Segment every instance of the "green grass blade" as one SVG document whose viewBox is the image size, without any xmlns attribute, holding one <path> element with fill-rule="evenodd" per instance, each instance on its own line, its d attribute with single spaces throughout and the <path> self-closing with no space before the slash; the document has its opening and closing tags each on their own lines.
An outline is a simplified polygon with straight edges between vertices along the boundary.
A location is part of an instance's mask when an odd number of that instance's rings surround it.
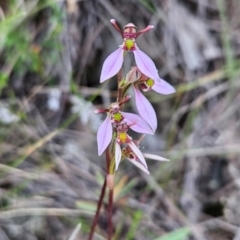
<svg viewBox="0 0 240 240">
<path fill-rule="evenodd" d="M 167 234 L 165 234 L 165 235 L 155 239 L 153 240 L 186 240 L 188 236 L 190 233 L 191 232 L 189 227 L 183 227 L 185 228 L 181 228 Z"/>
</svg>

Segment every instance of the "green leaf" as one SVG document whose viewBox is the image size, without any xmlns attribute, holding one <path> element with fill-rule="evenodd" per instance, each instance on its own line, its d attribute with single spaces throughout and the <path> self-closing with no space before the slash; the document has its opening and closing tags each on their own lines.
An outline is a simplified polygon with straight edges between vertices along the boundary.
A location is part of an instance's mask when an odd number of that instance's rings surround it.
<svg viewBox="0 0 240 240">
<path fill-rule="evenodd" d="M 167 234 L 165 234 L 165 235 L 155 239 L 153 240 L 186 240 L 188 235 L 191 233 L 189 232 L 191 232 L 189 227 L 183 227 L 185 228 L 181 228 Z"/>
<path fill-rule="evenodd" d="M 145 0 L 139 0 L 140 3 L 144 6 L 151 12 L 155 13 L 156 11 L 156 10 L 151 1 Z"/>
<path fill-rule="evenodd" d="M 135 231 L 136 233 L 139 224 L 142 218 L 143 214 L 141 211 L 136 211 L 133 217 L 133 220 L 130 228 L 127 235 L 127 239 L 129 240 L 134 239 Z"/>
<path fill-rule="evenodd" d="M 8 79 L 8 75 L 4 73 L 0 73 L 0 90 L 1 90 L 7 85 Z"/>
<path fill-rule="evenodd" d="M 87 211 L 95 212 L 96 210 L 96 204 L 92 203 L 94 202 L 81 201 L 77 201 L 76 204 L 77 208 Z"/>
</svg>

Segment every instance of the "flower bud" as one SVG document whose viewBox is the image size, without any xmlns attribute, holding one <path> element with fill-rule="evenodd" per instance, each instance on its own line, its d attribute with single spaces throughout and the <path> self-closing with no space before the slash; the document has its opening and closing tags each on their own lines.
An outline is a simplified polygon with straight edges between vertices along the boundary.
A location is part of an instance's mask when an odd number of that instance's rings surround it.
<svg viewBox="0 0 240 240">
<path fill-rule="evenodd" d="M 140 79 L 141 75 L 141 73 L 138 69 L 137 67 L 133 67 L 128 73 L 126 76 L 126 83 L 129 84 L 134 82 Z"/>
</svg>

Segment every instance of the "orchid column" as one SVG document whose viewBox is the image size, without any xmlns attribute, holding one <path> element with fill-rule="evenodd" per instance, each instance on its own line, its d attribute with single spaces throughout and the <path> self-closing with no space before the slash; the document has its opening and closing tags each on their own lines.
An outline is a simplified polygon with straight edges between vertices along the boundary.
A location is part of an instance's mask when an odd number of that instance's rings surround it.
<svg viewBox="0 0 240 240">
<path fill-rule="evenodd" d="M 100 80 L 101 83 L 118 74 L 118 96 L 116 102 L 112 103 L 107 109 L 98 109 L 95 113 L 106 113 L 106 118 L 100 126 L 97 134 L 98 154 L 101 155 L 106 151 L 107 174 L 106 179 L 99 202 L 98 207 L 92 227 L 89 239 L 91 239 L 96 225 L 106 186 L 109 188 L 109 218 L 108 239 L 112 238 L 112 227 L 111 212 L 113 201 L 114 175 L 121 161 L 126 159 L 149 175 L 148 167 L 145 158 L 148 158 L 161 161 L 168 161 L 165 158 L 151 154 L 143 153 L 139 150 L 139 145 L 145 134 L 154 134 L 157 128 L 157 119 L 156 114 L 152 106 L 142 92 L 146 92 L 152 90 L 161 94 L 171 94 L 175 92 L 174 88 L 164 80 L 159 77 L 157 68 L 152 60 L 142 51 L 138 47 L 135 41 L 139 35 L 149 31 L 154 26 L 150 25 L 137 33 L 135 24 L 129 23 L 121 30 L 113 18 L 111 23 L 123 38 L 123 42 L 118 49 L 108 56 L 103 65 Z M 139 115 L 132 113 L 123 112 L 124 104 L 132 97 L 126 93 L 131 86 L 134 90 L 136 107 Z M 122 78 L 122 67 L 125 54 L 133 52 L 136 64 L 137 65 L 132 67 L 126 76 Z M 140 139 L 133 139 L 128 132 L 129 128 L 141 134 Z"/>
</svg>

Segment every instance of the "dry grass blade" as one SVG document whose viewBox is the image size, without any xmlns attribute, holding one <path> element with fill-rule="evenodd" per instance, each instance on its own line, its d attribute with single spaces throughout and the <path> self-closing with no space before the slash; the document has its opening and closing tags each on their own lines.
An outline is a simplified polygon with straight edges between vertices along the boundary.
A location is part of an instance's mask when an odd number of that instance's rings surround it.
<svg viewBox="0 0 240 240">
<path fill-rule="evenodd" d="M 51 132 L 45 136 L 35 143 L 27 147 L 23 150 L 21 150 L 21 153 L 25 158 L 32 154 L 32 153 L 43 146 L 49 141 L 53 138 L 59 133 L 60 133 L 60 131 L 62 130 L 58 129 L 56 130 L 55 130 Z"/>
<path fill-rule="evenodd" d="M 81 229 L 81 223 L 79 223 L 76 227 L 71 235 L 68 240 L 75 240 L 76 239 L 78 234 Z"/>
<path fill-rule="evenodd" d="M 36 174 L 32 173 L 19 169 L 12 167 L 2 164 L 0 164 L 0 171 L 2 171 L 6 173 L 16 175 L 14 176 L 19 176 L 29 179 L 37 179 L 39 176 Z"/>
<path fill-rule="evenodd" d="M 94 213 L 92 212 L 82 210 L 58 208 L 17 208 L 19 209 L 14 209 L 3 211 L 0 212 L 0 219 L 9 219 L 18 217 L 29 216 L 70 216 L 74 217 L 79 216 L 84 216 L 86 217 L 93 216 Z"/>
</svg>

